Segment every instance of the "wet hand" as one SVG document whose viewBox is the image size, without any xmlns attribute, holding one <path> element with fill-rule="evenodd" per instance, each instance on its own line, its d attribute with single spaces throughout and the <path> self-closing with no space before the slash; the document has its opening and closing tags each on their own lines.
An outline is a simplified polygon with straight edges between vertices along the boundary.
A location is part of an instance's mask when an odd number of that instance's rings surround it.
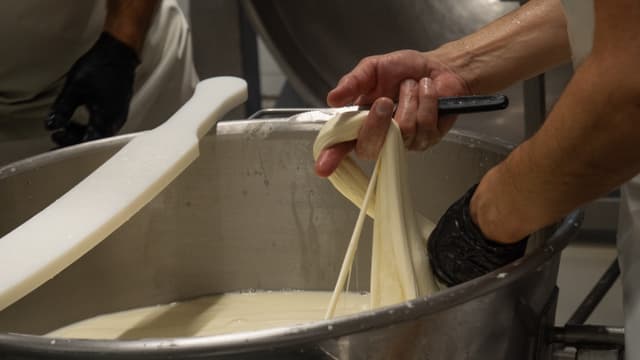
<svg viewBox="0 0 640 360">
<path fill-rule="evenodd" d="M 354 149 L 360 158 L 369 159 L 375 158 L 383 144 L 392 117 L 400 127 L 406 147 L 412 150 L 423 150 L 438 142 L 453 125 L 456 117 L 450 116 L 438 119 L 438 97 L 465 95 L 470 94 L 468 85 L 456 72 L 439 61 L 436 52 L 424 53 L 408 50 L 404 50 L 382 55 L 365 58 L 350 72 L 343 77 L 335 88 L 328 94 L 327 101 L 331 106 L 343 106 L 351 104 L 364 105 L 371 104 L 369 115 L 362 127 L 357 141 L 338 145 L 325 150 L 320 154 L 316 163 L 316 173 L 321 176 L 329 176 L 348 153 Z M 397 110 L 393 113 L 393 102 L 397 102 Z"/>
</svg>

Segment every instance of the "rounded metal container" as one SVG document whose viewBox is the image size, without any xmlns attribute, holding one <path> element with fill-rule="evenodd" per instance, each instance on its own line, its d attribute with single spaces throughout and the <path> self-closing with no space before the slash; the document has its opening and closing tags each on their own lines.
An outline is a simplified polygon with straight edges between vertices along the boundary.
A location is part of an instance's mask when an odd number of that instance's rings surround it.
<svg viewBox="0 0 640 360">
<path fill-rule="evenodd" d="M 397 0 L 391 1 L 345 0 L 242 0 L 241 2 L 249 20 L 277 62 L 290 85 L 308 106 L 326 106 L 326 95 L 337 84 L 341 77 L 351 70 L 362 58 L 403 49 L 412 49 L 422 51 L 433 50 L 445 43 L 458 39 L 475 31 L 518 7 L 519 1 L 475 0 L 444 1 L 440 0 Z M 509 108 L 497 113 L 474 114 L 470 116 L 461 116 L 456 126 L 477 132 L 486 133 L 515 142 L 522 141 L 527 127 L 524 122 L 524 99 L 522 81 L 500 91 L 511 99 Z M 549 75 L 547 93 L 550 104 L 558 97 L 568 77 L 563 73 L 554 73 Z M 531 98 L 531 107 L 538 106 L 537 100 Z"/>
<path fill-rule="evenodd" d="M 358 210 L 334 190 L 328 182 L 314 175 L 311 147 L 322 122 L 293 119 L 240 121 L 219 123 L 215 134 L 207 135 L 201 143 L 201 156 L 153 201 L 99 245 L 54 278 L 0 314 L 0 358 L 39 359 L 369 359 L 542 359 L 545 353 L 545 330 L 551 325 L 554 313 L 556 279 L 560 253 L 581 222 L 577 214 L 570 215 L 563 223 L 535 234 L 531 243 L 541 244 L 523 259 L 500 270 L 426 298 L 337 319 L 296 326 L 220 336 L 130 340 L 75 340 L 47 338 L 41 335 L 75 321 L 115 311 L 194 298 L 199 296 L 245 289 L 283 289 L 332 290 Z M 47 205 L 83 178 L 134 136 L 130 135 L 89 143 L 37 156 L 0 169 L 0 198 L 7 206 L 0 216 L 0 235 L 8 232 Z M 468 133 L 453 132 L 431 151 L 410 154 L 410 173 L 412 192 L 418 211 L 436 221 L 447 207 L 511 150 L 506 144 Z M 368 290 L 371 224 L 363 235 L 352 282 L 358 290 Z M 47 242 L 47 229 L 42 229 L 42 240 Z"/>
<path fill-rule="evenodd" d="M 339 79 L 359 62 L 364 57 L 402 49 L 431 50 L 445 43 L 464 37 L 519 6 L 518 1 L 473 0 L 442 1 L 438 0 L 405 0 L 383 1 L 353 0 L 311 0 L 303 1 L 281 0 L 242 0 L 242 4 L 252 24 L 270 50 L 296 91 L 310 104 L 324 107 L 326 95 L 337 83 Z M 520 100 L 518 96 L 509 96 L 514 100 Z"/>
</svg>

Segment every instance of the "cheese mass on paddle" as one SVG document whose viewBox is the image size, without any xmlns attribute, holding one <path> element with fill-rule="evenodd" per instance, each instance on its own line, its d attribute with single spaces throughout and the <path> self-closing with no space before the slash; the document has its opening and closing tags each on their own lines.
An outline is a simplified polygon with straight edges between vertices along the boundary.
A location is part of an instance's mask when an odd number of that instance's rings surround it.
<svg viewBox="0 0 640 360">
<path fill-rule="evenodd" d="M 374 220 L 372 255 L 371 282 L 371 308 L 393 304 L 431 294 L 438 289 L 428 262 L 425 242 L 435 225 L 413 209 L 408 183 L 406 153 L 400 131 L 396 123 L 392 121 L 378 160 L 377 170 L 373 176 L 377 176 L 377 182 L 366 209 L 361 209 L 369 181 L 360 167 L 349 157 L 345 158 L 329 179 L 335 188 Z M 315 160 L 322 150 L 335 144 L 356 139 L 360 128 L 368 112 L 346 112 L 337 115 L 325 124 L 316 138 L 313 149 Z M 344 260 L 350 265 L 353 258 Z M 349 271 L 350 266 L 342 271 Z M 335 291 L 342 291 L 338 286 Z"/>
</svg>

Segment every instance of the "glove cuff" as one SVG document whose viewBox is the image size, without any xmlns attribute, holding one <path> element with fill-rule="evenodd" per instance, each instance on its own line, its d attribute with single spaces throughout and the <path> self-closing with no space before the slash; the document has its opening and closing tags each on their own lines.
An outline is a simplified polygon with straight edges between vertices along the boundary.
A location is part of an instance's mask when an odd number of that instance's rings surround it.
<svg viewBox="0 0 640 360">
<path fill-rule="evenodd" d="M 112 61 L 122 65 L 127 65 L 135 68 L 140 64 L 140 60 L 136 51 L 132 48 L 108 32 L 103 31 L 93 47 L 92 50 L 108 56 Z"/>
<path fill-rule="evenodd" d="M 498 258 L 503 259 L 511 259 L 515 260 L 523 255 L 526 248 L 526 244 L 527 236 L 517 242 L 508 244 L 496 242 L 486 237 L 478 226 L 473 221 L 470 210 L 470 202 L 477 188 L 478 184 L 476 184 L 467 191 L 463 197 L 462 218 L 463 233 L 470 235 L 469 240 L 476 243 L 479 247 L 491 252 Z"/>
<path fill-rule="evenodd" d="M 450 287 L 483 275 L 499 268 L 523 256 L 526 248 L 526 238 L 516 243 L 510 244 L 502 244 L 486 238 L 478 226 L 473 221 L 470 213 L 469 204 L 478 185 L 474 185 L 455 203 L 451 206 L 443 216 L 441 222 L 431 234 L 428 244 L 430 264 L 437 280 Z"/>
</svg>

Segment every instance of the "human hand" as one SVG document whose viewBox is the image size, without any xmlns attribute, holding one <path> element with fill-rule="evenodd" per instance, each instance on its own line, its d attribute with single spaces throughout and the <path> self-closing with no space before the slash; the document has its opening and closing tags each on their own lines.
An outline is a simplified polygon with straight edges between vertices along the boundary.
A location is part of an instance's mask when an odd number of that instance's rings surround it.
<svg viewBox="0 0 640 360">
<path fill-rule="evenodd" d="M 139 61 L 136 51 L 104 31 L 92 48 L 75 62 L 69 71 L 63 88 L 53 104 L 51 112 L 46 120 L 45 125 L 48 130 L 59 130 L 52 134 L 52 140 L 62 147 L 114 135 L 119 131 L 126 121 L 130 101 L 132 96 L 135 71 Z M 86 106 L 90 116 L 89 123 L 85 125 L 72 122 L 71 118 L 75 110 L 82 105 Z"/>
<path fill-rule="evenodd" d="M 328 94 L 327 101 L 329 105 L 337 107 L 352 104 L 363 105 L 372 104 L 371 110 L 360 131 L 357 141 L 342 144 L 323 150 L 316 162 L 316 173 L 321 176 L 329 176 L 337 167 L 342 159 L 355 148 L 357 156 L 366 159 L 375 158 L 383 144 L 392 116 L 400 128 L 406 147 L 412 150 L 423 150 L 439 141 L 452 126 L 455 120 L 455 116 L 448 116 L 438 119 L 438 97 L 470 95 L 469 87 L 465 80 L 443 62 L 438 55 L 437 51 L 425 53 L 409 50 L 404 50 L 365 58 L 350 72 L 341 79 L 336 87 Z M 395 100 L 398 104 L 394 117 L 393 110 Z"/>
<path fill-rule="evenodd" d="M 480 229 L 473 221 L 469 207 L 473 195 L 477 186 L 473 186 L 446 211 L 431 234 L 427 243 L 430 265 L 437 279 L 448 286 L 453 286 L 483 275 L 506 265 L 523 256 L 526 248 L 526 238 L 515 243 L 507 244 L 495 242 L 485 237 Z"/>
</svg>

